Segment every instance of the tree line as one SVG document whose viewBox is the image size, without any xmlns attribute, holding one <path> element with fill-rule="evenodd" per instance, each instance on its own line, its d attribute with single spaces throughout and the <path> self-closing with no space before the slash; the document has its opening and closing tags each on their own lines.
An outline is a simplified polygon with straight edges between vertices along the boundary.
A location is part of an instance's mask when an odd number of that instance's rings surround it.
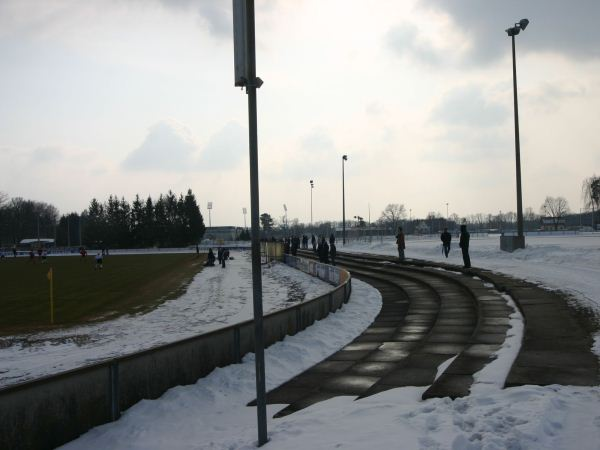
<svg viewBox="0 0 600 450">
<path fill-rule="evenodd" d="M 206 228 L 194 194 L 189 188 L 186 194 L 177 196 L 170 190 L 165 194 L 161 194 L 156 201 L 149 196 L 143 201 L 137 194 L 132 203 L 112 195 L 104 202 L 92 199 L 87 209 L 80 214 L 72 213 L 60 216 L 57 209 L 50 204 L 17 198 L 9 199 L 6 195 L 0 196 L 0 243 L 5 246 L 15 244 L 26 238 L 55 239 L 57 246 L 76 246 L 116 248 L 177 247 L 195 244 L 203 238 Z"/>
</svg>

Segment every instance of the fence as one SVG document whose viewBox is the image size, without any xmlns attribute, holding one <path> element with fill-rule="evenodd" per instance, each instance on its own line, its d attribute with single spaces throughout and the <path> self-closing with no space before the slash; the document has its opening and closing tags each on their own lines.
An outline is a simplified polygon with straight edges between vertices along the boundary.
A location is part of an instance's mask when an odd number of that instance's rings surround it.
<svg viewBox="0 0 600 450">
<path fill-rule="evenodd" d="M 254 327 L 252 319 L 225 328 L 125 356 L 9 387 L 0 389 L 0 449 L 50 449 L 71 441 L 91 428 L 117 419 L 121 412 L 143 399 L 158 398 L 171 387 L 193 383 L 216 368 L 240 362 L 243 356 L 254 350 Z M 315 263 L 308 265 L 307 273 L 323 276 L 325 281 L 338 280 L 337 285 L 329 294 L 266 315 L 263 322 L 265 347 L 289 335 L 293 335 L 325 317 L 348 301 L 351 291 L 351 280 L 348 272 Z M 307 265 L 294 258 L 289 264 L 303 271 Z"/>
</svg>

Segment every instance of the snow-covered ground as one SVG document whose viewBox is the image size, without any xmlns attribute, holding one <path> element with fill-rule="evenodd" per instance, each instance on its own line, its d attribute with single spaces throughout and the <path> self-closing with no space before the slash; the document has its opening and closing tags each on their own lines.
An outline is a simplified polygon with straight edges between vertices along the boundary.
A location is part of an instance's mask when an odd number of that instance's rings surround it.
<svg viewBox="0 0 600 450">
<path fill-rule="evenodd" d="M 218 267 L 207 268 L 197 274 L 181 297 L 166 302 L 150 312 L 77 327 L 0 338 L 0 386 L 7 385 L 74 368 L 86 364 L 134 352 L 195 335 L 253 318 L 251 270 L 249 252 L 232 252 L 233 260 L 228 261 L 225 269 Z M 284 308 L 302 300 L 314 298 L 330 291 L 332 286 L 316 278 L 293 269 L 283 264 L 274 264 L 269 267 L 263 267 L 263 306 L 265 313 Z"/>
<path fill-rule="evenodd" d="M 500 351 L 497 366 L 489 365 L 476 376 L 477 384 L 470 396 L 456 400 L 440 399 L 419 400 L 425 388 L 400 388 L 357 401 L 350 397 L 337 397 L 280 419 L 269 418 L 282 406 L 268 406 L 269 442 L 263 448 L 270 449 L 366 449 L 539 449 L 600 449 L 600 387 L 546 386 L 528 386 L 506 389 L 499 389 L 498 373 L 506 370 L 514 356 L 506 347 L 514 347 L 519 334 L 518 319 L 510 333 L 507 346 Z M 250 449 L 256 445 L 256 409 L 244 406 L 254 395 L 254 355 L 246 355 L 243 363 L 216 370 L 192 386 L 176 387 L 157 400 L 143 401 L 128 410 L 119 421 L 96 428 L 63 448 L 71 449 Z M 594 238 L 528 238 L 528 249 L 509 254 L 499 252 L 497 239 L 472 240 L 473 265 L 506 272 L 571 292 L 583 300 L 600 306 L 599 241 Z M 374 289 L 354 279 L 352 299 L 341 310 L 300 333 L 266 349 L 267 389 L 275 387 L 335 351 L 361 332 L 374 318 L 380 307 L 380 298 Z M 406 256 L 441 261 L 441 248 L 436 241 L 409 241 Z M 351 244 L 344 249 L 395 255 L 395 246 L 392 240 L 383 243 Z M 461 263 L 455 247 L 448 261 Z"/>
</svg>

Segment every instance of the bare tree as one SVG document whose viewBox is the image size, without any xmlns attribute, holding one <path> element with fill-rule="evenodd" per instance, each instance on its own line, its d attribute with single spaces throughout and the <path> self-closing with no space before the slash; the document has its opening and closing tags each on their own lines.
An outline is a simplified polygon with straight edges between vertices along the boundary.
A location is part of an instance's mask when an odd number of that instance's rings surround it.
<svg viewBox="0 0 600 450">
<path fill-rule="evenodd" d="M 553 197 L 547 196 L 545 200 L 540 209 L 542 215 L 546 216 L 548 218 L 552 218 L 556 231 L 558 228 L 558 224 L 560 220 L 564 215 L 568 214 L 570 210 L 567 200 L 563 197 Z"/>
<path fill-rule="evenodd" d="M 7 193 L 0 191 L 0 208 L 4 205 L 8 203 L 8 200 L 9 198 Z"/>
<path fill-rule="evenodd" d="M 583 180 L 582 189 L 582 195 L 584 203 L 584 208 L 592 208 L 592 227 L 594 222 L 594 211 L 600 209 L 600 177 L 595 175 Z"/>
<path fill-rule="evenodd" d="M 381 224 L 389 228 L 393 231 L 397 229 L 401 222 L 406 216 L 405 208 L 403 204 L 388 204 L 382 212 L 379 221 Z"/>
</svg>

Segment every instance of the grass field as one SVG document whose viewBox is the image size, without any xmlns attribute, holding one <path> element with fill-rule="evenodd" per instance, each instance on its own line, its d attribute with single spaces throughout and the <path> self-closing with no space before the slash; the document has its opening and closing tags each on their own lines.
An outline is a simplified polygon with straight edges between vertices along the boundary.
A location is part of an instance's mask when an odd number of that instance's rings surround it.
<svg viewBox="0 0 600 450">
<path fill-rule="evenodd" d="M 0 335 L 19 333 L 52 328 L 50 324 L 50 283 L 47 277 L 48 269 L 53 268 L 54 316 L 54 326 L 72 325 L 112 318 L 123 314 L 151 309 L 164 301 L 181 295 L 194 275 L 202 269 L 203 258 L 197 258 L 195 254 L 148 254 L 144 255 L 112 255 L 104 258 L 104 269 L 94 271 L 94 256 L 89 256 L 84 260 L 78 256 L 49 256 L 45 264 L 29 262 L 29 258 L 7 258 L 0 261 Z"/>
</svg>

